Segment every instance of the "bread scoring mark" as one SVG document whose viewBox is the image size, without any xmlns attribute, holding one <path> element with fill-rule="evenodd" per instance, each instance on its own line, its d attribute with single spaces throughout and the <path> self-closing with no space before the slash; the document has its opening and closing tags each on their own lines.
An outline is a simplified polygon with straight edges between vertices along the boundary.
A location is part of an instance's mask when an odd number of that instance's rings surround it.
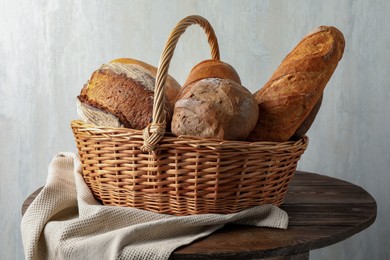
<svg viewBox="0 0 390 260">
<path fill-rule="evenodd" d="M 191 84 L 190 85 L 194 84 L 192 92 L 190 92 L 190 98 L 201 101 L 207 102 L 211 104 L 220 110 L 224 110 L 225 113 L 229 114 L 233 114 L 233 110 L 234 110 L 232 102 L 230 98 L 225 91 L 227 91 L 226 88 L 230 88 L 232 84 L 238 84 L 233 81 L 227 79 L 213 78 L 205 78 L 207 79 L 202 79 L 198 81 Z M 182 96 L 185 97 L 189 94 Z"/>
<path fill-rule="evenodd" d="M 310 94 L 313 90 L 313 86 L 317 86 L 323 80 L 325 76 L 325 72 L 300 72 L 284 74 L 279 77 L 274 79 L 274 81 L 269 84 L 267 88 L 263 88 L 259 95 L 257 97 L 259 103 L 278 99 L 284 96 L 297 96 L 306 95 Z M 304 83 L 311 80 L 312 84 L 306 84 Z M 278 95 L 274 94 L 278 92 Z"/>
<path fill-rule="evenodd" d="M 145 68 L 137 64 L 128 64 L 117 62 L 112 62 L 107 64 L 103 64 L 100 68 L 101 69 L 107 69 L 112 71 L 117 74 L 121 75 L 125 75 L 128 78 L 130 78 L 136 81 L 146 88 L 146 89 L 150 91 L 154 91 L 155 83 L 155 78 L 151 76 L 151 72 Z"/>
<path fill-rule="evenodd" d="M 79 98 L 76 98 L 77 113 L 80 119 L 85 122 L 88 123 L 97 125 L 101 125 L 113 127 L 123 127 L 123 125 L 117 117 L 111 113 L 102 110 L 89 105 L 85 103 L 81 102 Z"/>
<path fill-rule="evenodd" d="M 295 61 L 297 60 L 317 57 L 321 57 L 327 60 L 329 56 L 331 56 L 335 47 L 335 40 L 330 29 L 326 27 L 321 27 L 316 30 L 308 35 L 298 43 L 296 47 L 286 56 L 285 60 Z"/>
</svg>

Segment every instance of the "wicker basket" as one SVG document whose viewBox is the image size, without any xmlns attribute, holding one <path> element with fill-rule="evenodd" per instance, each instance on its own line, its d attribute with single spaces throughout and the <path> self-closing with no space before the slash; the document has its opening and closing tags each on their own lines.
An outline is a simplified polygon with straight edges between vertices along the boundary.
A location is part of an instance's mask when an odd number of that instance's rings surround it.
<svg viewBox="0 0 390 260">
<path fill-rule="evenodd" d="M 179 22 L 170 35 L 160 59 L 156 80 L 153 113 L 153 121 L 144 131 L 125 128 L 117 128 L 91 125 L 75 119 L 71 124 L 82 165 L 82 172 L 84 179 L 96 198 L 106 205 L 111 205 L 133 207 L 156 212 L 177 215 L 185 215 L 209 213 L 234 213 L 257 205 L 268 204 L 280 205 L 283 201 L 289 182 L 293 176 L 299 159 L 307 147 L 308 139 L 304 137 L 296 141 L 280 142 L 252 142 L 213 140 L 187 136 L 178 137 L 165 132 L 165 100 L 163 89 L 170 61 L 179 38 L 189 25 L 198 24 L 205 30 L 211 50 L 212 59 L 219 59 L 218 43 L 211 25 L 201 16 L 189 16 Z"/>
</svg>

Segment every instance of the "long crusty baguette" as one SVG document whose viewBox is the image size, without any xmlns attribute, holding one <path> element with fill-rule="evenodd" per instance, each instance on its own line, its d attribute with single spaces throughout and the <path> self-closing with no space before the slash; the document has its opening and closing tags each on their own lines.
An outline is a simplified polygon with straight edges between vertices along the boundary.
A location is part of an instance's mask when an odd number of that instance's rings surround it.
<svg viewBox="0 0 390 260">
<path fill-rule="evenodd" d="M 249 137 L 249 141 L 287 141 L 292 137 L 304 122 L 310 126 L 315 116 L 311 118 L 311 122 L 304 121 L 319 101 L 325 87 L 332 75 L 339 61 L 342 57 L 345 46 L 345 41 L 342 33 L 334 27 L 328 26 L 322 26 L 313 32 L 305 36 L 298 44 L 285 58 L 266 84 L 258 91 L 254 95 L 259 107 L 259 116 L 257 124 L 254 130 Z"/>
</svg>

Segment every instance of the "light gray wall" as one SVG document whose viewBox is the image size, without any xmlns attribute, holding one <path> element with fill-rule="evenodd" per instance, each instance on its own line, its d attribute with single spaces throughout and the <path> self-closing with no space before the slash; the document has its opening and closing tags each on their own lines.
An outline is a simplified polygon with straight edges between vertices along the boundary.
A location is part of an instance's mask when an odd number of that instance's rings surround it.
<svg viewBox="0 0 390 260">
<path fill-rule="evenodd" d="M 344 32 L 347 44 L 343 59 L 326 89 L 323 104 L 315 123 L 308 134 L 311 141 L 308 149 L 300 162 L 299 168 L 340 178 L 362 186 L 374 196 L 378 203 L 378 216 L 375 224 L 363 232 L 341 243 L 311 253 L 311 259 L 389 259 L 388 235 L 390 231 L 389 220 L 390 148 L 390 110 L 388 104 L 390 97 L 390 16 L 390 1 L 351 1 L 330 0 L 324 1 L 265 1 L 255 0 L 163 1 L 46 1 L 0 0 L 0 207 L 0 259 L 23 259 L 20 231 L 20 208 L 24 199 L 37 188 L 45 183 L 47 166 L 54 155 L 62 151 L 75 151 L 74 140 L 68 123 L 76 117 L 75 98 L 91 73 L 103 63 L 119 57 L 132 57 L 157 65 L 160 53 L 170 31 L 179 20 L 190 14 L 198 14 L 207 18 L 213 26 L 219 39 L 222 59 L 235 67 L 241 76 L 244 85 L 254 92 L 263 85 L 283 58 L 303 36 L 319 25 L 334 25 Z M 209 57 L 209 50 L 202 30 L 191 26 L 180 40 L 169 72 L 182 84 L 193 64 Z"/>
</svg>

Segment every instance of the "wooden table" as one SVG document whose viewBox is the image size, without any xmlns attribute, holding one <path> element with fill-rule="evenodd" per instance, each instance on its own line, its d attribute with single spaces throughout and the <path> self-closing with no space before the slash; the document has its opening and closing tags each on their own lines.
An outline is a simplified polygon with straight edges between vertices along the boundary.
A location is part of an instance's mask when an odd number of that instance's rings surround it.
<svg viewBox="0 0 390 260">
<path fill-rule="evenodd" d="M 353 184 L 337 179 L 313 173 L 297 171 L 290 184 L 282 208 L 289 214 L 289 225 L 287 230 L 236 225 L 228 225 L 212 234 L 189 245 L 180 248 L 173 252 L 171 259 L 179 260 L 190 259 L 211 259 L 215 260 L 222 259 L 263 259 L 274 260 L 289 259 L 294 260 L 309 259 L 309 251 L 328 246 L 341 241 L 367 228 L 375 221 L 377 208 L 374 198 L 362 188 Z M 40 188 L 25 200 L 22 209 L 22 215 L 40 191 Z"/>
</svg>

